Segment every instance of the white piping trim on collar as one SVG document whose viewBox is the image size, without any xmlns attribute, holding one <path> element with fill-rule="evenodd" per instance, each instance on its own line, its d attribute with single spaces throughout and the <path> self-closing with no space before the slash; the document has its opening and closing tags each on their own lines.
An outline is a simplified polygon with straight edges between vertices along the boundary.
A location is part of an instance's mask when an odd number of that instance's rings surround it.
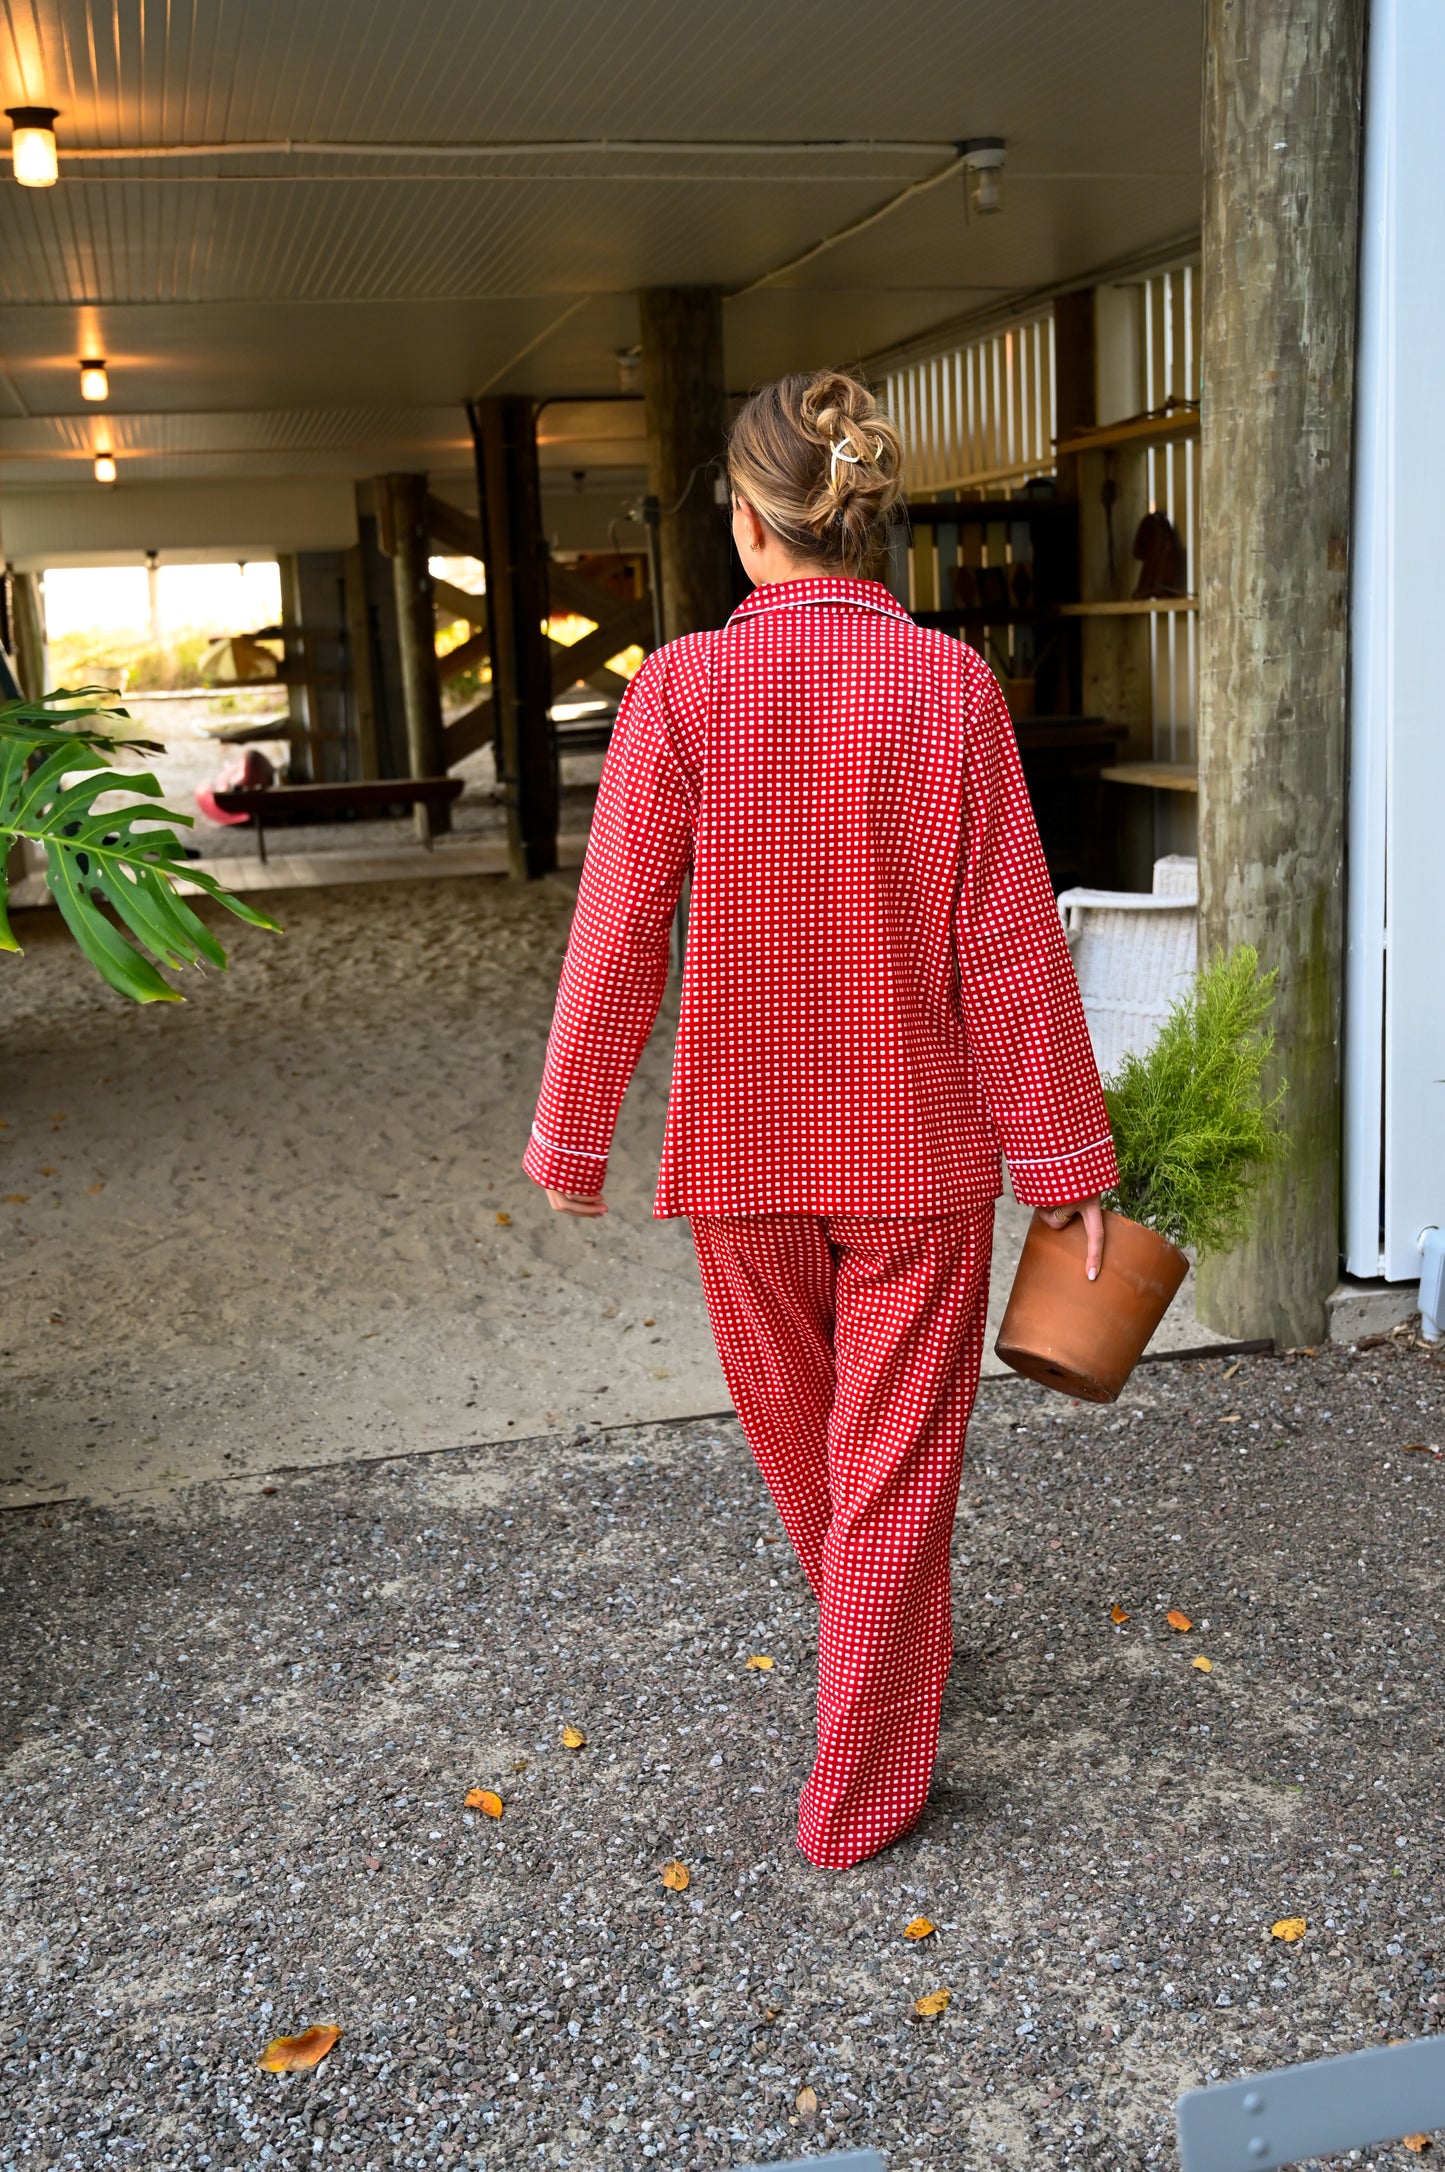
<svg viewBox="0 0 1445 2172">
<path fill-rule="evenodd" d="M 815 595 L 790 599 L 781 599 L 775 603 L 747 604 L 739 606 L 727 623 L 755 616 L 768 611 L 811 607 L 822 604 L 833 604 L 852 609 L 870 611 L 882 616 L 895 617 L 913 622 L 910 614 L 905 607 L 897 603 L 890 607 L 852 596 Z"/>
</svg>

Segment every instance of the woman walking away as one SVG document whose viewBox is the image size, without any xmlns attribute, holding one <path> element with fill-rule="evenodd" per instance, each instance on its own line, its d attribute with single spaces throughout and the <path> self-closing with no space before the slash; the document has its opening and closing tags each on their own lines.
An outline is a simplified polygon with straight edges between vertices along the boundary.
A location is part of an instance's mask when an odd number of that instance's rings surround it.
<svg viewBox="0 0 1445 2172">
<path fill-rule="evenodd" d="M 722 629 L 673 640 L 645 661 L 621 706 L 600 783 L 524 1170 L 563 1212 L 598 1213 L 615 1118 L 667 983 L 670 927 L 686 869 L 693 882 L 671 1093 L 653 1216 L 689 1216 L 710 1320 L 740 1421 L 819 1605 L 816 1759 L 800 1800 L 799 1847 L 819 1867 L 850 1867 L 911 1829 L 927 1798 L 952 1644 L 949 1555 L 966 1429 L 981 1365 L 993 1221 L 1005 1154 L 1017 1197 L 1061 1223 L 1083 1214 L 1091 1275 L 1103 1254 L 1099 1196 L 1118 1176 L 1097 1073 L 1001 690 L 978 654 L 945 633 L 919 627 L 884 585 L 865 577 L 901 491 L 899 438 L 864 386 L 834 371 L 786 378 L 749 398 L 728 437 L 734 541 L 755 587 Z"/>
</svg>

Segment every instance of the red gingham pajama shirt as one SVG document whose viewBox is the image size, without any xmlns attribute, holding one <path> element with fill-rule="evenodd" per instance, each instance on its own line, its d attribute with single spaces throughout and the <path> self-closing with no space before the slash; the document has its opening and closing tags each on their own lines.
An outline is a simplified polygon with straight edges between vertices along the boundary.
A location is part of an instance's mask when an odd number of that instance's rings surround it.
<svg viewBox="0 0 1445 2172">
<path fill-rule="evenodd" d="M 710 1320 L 741 1423 L 819 1604 L 818 1755 L 800 1802 L 798 1844 L 817 1866 L 851 1866 L 910 1828 L 927 1799 L 952 1640 L 948 1557 L 967 1426 L 981 1363 L 993 1214 L 1004 1152 L 1019 1200 L 1046 1206 L 1107 1190 L 1118 1173 L 1078 991 L 999 687 L 979 655 L 944 633 L 920 627 L 881 584 L 840 576 L 758 587 L 720 630 L 676 639 L 645 661 L 620 707 L 597 796 L 524 1170 L 543 1187 L 599 1193 L 621 1099 L 655 1020 L 667 980 L 670 930 L 685 872 L 693 873 L 678 1031 L 654 1217 L 689 1216 Z"/>
</svg>

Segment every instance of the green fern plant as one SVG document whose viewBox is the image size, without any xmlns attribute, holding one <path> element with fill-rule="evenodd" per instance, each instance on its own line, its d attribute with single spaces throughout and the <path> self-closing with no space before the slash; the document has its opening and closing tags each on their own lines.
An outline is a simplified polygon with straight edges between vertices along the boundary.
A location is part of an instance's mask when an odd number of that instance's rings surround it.
<svg viewBox="0 0 1445 2172">
<path fill-rule="evenodd" d="M 156 967 L 227 965 L 224 947 L 173 887 L 180 876 L 250 924 L 280 933 L 279 924 L 188 863 L 172 823 L 193 826 L 194 817 L 159 805 L 163 789 L 153 774 L 116 773 L 111 758 L 117 747 L 163 752 L 161 744 L 141 737 L 112 688 L 61 689 L 38 700 L 0 702 L 0 951 L 21 952 L 7 918 L 8 884 L 5 869 L 11 844 L 21 837 L 44 848 L 50 889 L 82 952 L 111 987 L 138 1002 L 185 1000 Z M 141 797 L 117 810 L 96 812 L 94 800 L 122 783 Z M 137 940 L 132 944 L 107 915 L 106 905 Z"/>
<path fill-rule="evenodd" d="M 1243 944 L 1227 956 L 1217 949 L 1187 995 L 1174 1005 L 1156 1041 L 1144 1055 L 1130 1054 L 1104 1090 L 1119 1169 L 1119 1182 L 1103 1203 L 1179 1245 L 1203 1253 L 1228 1251 L 1247 1233 L 1253 1193 L 1266 1171 L 1286 1156 L 1290 1142 L 1279 1118 L 1287 1081 L 1266 1102 L 1261 1082 L 1274 1042 L 1265 1022 L 1274 1000 L 1277 970 L 1261 974 L 1256 950 Z"/>
</svg>

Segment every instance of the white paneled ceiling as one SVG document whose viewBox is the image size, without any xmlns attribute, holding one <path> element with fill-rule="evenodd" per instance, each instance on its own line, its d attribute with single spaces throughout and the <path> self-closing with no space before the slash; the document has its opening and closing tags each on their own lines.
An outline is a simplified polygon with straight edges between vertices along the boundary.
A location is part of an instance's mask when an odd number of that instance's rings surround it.
<svg viewBox="0 0 1445 2172">
<path fill-rule="evenodd" d="M 732 293 L 725 316 L 730 381 L 739 388 L 786 368 L 862 359 L 959 315 L 1163 247 L 1198 225 L 1200 0 L 897 0 L 889 10 L 842 0 L 430 0 L 0 0 L 0 102 L 57 105 L 62 178 L 46 192 L 18 187 L 0 162 L 0 493 L 77 483 L 107 439 L 126 481 L 368 475 L 395 465 L 466 471 L 465 399 L 487 390 L 576 395 L 616 392 L 615 350 L 636 340 L 635 289 L 655 283 L 718 283 Z M 956 175 L 765 285 L 753 283 L 940 169 L 955 141 L 979 133 L 1008 139 L 1004 213 L 970 222 Z M 641 454 L 635 409 L 544 416 L 543 462 L 556 469 L 635 468 Z M 111 363 L 111 400 L 100 410 L 80 401 L 76 358 L 91 350 Z"/>
</svg>

